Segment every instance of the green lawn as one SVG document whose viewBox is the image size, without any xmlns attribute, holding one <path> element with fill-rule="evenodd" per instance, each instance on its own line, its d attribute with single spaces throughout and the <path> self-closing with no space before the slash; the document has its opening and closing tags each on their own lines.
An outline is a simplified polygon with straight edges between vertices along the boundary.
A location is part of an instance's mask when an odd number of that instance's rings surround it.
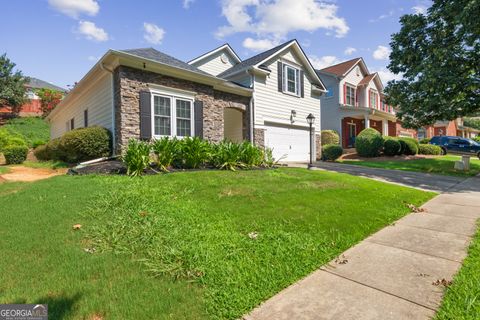
<svg viewBox="0 0 480 320">
<path fill-rule="evenodd" d="M 480 319 L 480 228 L 468 251 L 468 256 L 464 262 L 460 271 L 455 277 L 452 285 L 448 288 L 440 309 L 437 314 L 436 319 L 439 320 L 462 319 L 469 319 L 473 320 Z"/>
<path fill-rule="evenodd" d="M 3 174 L 9 172 L 9 168 L 6 166 L 0 165 L 0 174 Z"/>
<path fill-rule="evenodd" d="M 421 205 L 435 194 L 342 174 L 301 169 L 279 169 L 231 172 L 222 171 L 175 173 L 134 179 L 122 176 L 62 176 L 29 184 L 0 183 L 0 213 L 0 253 L 0 303 L 26 302 L 31 303 L 48 301 L 52 318 L 83 319 L 98 313 L 106 319 L 203 319 L 235 319 L 287 286 L 308 274 L 364 238 L 409 212 L 407 204 Z M 78 232 L 71 228 L 76 222 L 83 225 Z M 95 253 L 84 252 L 95 248 Z"/>
<path fill-rule="evenodd" d="M 19 134 L 24 137 L 27 142 L 31 147 L 36 144 L 44 144 L 48 142 L 50 138 L 50 132 L 49 125 L 44 119 L 37 117 L 23 117 L 21 118 L 15 118 L 10 120 L 2 127 L 14 133 Z"/>
<path fill-rule="evenodd" d="M 473 176 L 480 173 L 480 159 L 473 157 L 470 160 L 471 169 L 467 172 L 454 170 L 454 162 L 462 159 L 460 156 L 446 155 L 448 156 L 439 156 L 434 158 L 410 160 L 396 160 L 392 158 L 392 160 L 343 160 L 338 162 L 342 163 L 365 166 L 369 167 L 378 168 L 399 170 L 421 172 L 457 176 Z"/>
</svg>

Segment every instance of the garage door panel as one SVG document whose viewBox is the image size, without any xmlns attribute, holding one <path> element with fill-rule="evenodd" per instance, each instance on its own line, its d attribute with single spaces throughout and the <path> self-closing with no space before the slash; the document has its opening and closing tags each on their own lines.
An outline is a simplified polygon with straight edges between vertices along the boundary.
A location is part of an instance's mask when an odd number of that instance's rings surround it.
<svg viewBox="0 0 480 320">
<path fill-rule="evenodd" d="M 266 126 L 265 141 L 266 146 L 272 149 L 274 158 L 278 159 L 282 158 L 281 161 L 308 161 L 309 157 L 309 130 L 290 126 Z"/>
</svg>

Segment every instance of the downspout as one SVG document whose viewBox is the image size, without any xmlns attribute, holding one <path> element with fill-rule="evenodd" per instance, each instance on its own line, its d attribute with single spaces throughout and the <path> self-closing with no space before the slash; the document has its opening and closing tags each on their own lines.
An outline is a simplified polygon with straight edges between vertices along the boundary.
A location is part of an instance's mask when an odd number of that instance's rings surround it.
<svg viewBox="0 0 480 320">
<path fill-rule="evenodd" d="M 103 63 L 100 63 L 100 66 L 101 70 L 105 71 L 111 74 L 112 80 L 112 156 L 116 156 L 116 142 L 115 113 L 115 83 L 114 79 L 113 70 L 106 68 Z"/>
<path fill-rule="evenodd" d="M 250 139 L 252 144 L 254 144 L 255 141 L 254 136 L 254 113 L 255 95 L 255 76 L 252 72 L 251 76 L 252 82 L 252 86 L 251 86 L 253 90 L 251 99 L 250 100 Z"/>
</svg>

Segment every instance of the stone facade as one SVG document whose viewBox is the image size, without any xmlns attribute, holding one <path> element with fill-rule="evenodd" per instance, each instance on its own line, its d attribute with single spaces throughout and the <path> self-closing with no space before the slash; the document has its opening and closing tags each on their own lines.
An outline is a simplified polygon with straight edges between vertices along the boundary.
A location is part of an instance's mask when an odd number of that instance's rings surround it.
<svg viewBox="0 0 480 320">
<path fill-rule="evenodd" d="M 260 147 L 263 148 L 265 147 L 265 129 L 254 128 L 254 143 L 255 145 Z"/>
<path fill-rule="evenodd" d="M 316 134 L 315 145 L 316 160 L 320 160 L 321 158 L 322 151 L 321 140 L 321 136 L 320 134 Z"/>
<path fill-rule="evenodd" d="M 195 99 L 203 102 L 203 138 L 215 142 L 223 141 L 224 135 L 224 108 L 235 108 L 243 111 L 243 123 L 244 139 L 249 140 L 249 106 L 250 98 L 233 94 L 222 92 L 215 90 L 210 86 L 151 72 L 123 66 L 118 66 L 114 72 L 114 93 L 116 150 L 121 150 L 121 148 L 127 144 L 130 138 L 140 138 L 140 116 L 139 95 L 141 91 L 146 91 L 149 89 L 148 84 L 154 84 L 172 88 L 196 92 Z"/>
</svg>

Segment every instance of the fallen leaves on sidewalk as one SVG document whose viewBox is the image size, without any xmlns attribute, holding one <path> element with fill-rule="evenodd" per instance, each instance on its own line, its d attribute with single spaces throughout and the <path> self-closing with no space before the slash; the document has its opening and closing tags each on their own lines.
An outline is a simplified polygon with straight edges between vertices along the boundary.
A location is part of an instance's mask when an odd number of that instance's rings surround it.
<svg viewBox="0 0 480 320">
<path fill-rule="evenodd" d="M 348 258 L 347 260 L 343 254 L 335 259 L 335 263 L 340 264 L 344 264 L 348 263 Z"/>
<path fill-rule="evenodd" d="M 426 212 L 426 209 L 422 208 L 420 208 L 412 204 L 407 204 L 407 206 L 412 212 L 417 213 Z"/>
<path fill-rule="evenodd" d="M 452 282 L 451 280 L 447 280 L 444 278 L 440 279 L 442 280 L 437 279 L 436 281 L 432 282 L 432 285 L 439 286 L 439 285 L 443 285 L 445 287 L 451 286 Z"/>
<path fill-rule="evenodd" d="M 80 224 L 77 224 L 73 225 L 73 230 L 78 230 L 83 226 Z"/>
</svg>

